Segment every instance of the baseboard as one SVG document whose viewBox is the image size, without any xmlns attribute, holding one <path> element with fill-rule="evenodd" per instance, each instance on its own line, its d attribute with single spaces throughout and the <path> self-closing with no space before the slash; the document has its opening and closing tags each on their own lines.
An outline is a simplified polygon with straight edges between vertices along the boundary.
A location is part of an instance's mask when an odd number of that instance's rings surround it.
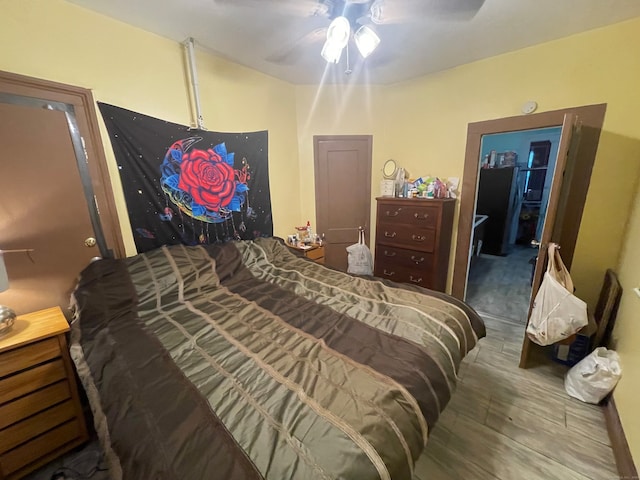
<svg viewBox="0 0 640 480">
<path fill-rule="evenodd" d="M 639 479 L 623 429 L 618 413 L 613 396 L 610 395 L 602 404 L 608 432 L 610 438 L 615 459 L 619 475 L 621 479 Z"/>
</svg>

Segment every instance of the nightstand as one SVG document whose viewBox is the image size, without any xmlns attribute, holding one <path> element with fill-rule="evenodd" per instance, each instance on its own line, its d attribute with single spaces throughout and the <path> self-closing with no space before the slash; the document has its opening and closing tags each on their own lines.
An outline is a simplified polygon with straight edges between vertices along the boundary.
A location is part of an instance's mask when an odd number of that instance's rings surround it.
<svg viewBox="0 0 640 480">
<path fill-rule="evenodd" d="M 305 257 L 310 259 L 317 263 L 324 265 L 324 245 L 312 244 L 306 245 L 303 247 L 294 246 L 287 243 L 287 246 L 290 248 L 303 253 Z"/>
<path fill-rule="evenodd" d="M 88 437 L 83 413 L 65 336 L 70 327 L 59 306 L 18 316 L 12 330 L 0 338 L 0 479 L 10 479 L 19 478 L 49 462 L 65 452 L 85 442 Z"/>
</svg>

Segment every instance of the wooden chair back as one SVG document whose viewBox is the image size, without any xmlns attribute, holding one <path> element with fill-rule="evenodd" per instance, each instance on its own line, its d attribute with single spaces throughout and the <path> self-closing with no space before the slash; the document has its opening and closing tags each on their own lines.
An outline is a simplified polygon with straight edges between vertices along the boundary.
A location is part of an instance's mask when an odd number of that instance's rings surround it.
<svg viewBox="0 0 640 480">
<path fill-rule="evenodd" d="M 594 313 L 594 317 L 597 325 L 597 330 L 592 339 L 592 348 L 603 346 L 607 347 L 611 339 L 611 334 L 615 323 L 615 319 L 622 294 L 622 288 L 618 280 L 616 273 L 612 270 L 608 269 L 605 274 L 604 282 L 600 294 Z"/>
</svg>

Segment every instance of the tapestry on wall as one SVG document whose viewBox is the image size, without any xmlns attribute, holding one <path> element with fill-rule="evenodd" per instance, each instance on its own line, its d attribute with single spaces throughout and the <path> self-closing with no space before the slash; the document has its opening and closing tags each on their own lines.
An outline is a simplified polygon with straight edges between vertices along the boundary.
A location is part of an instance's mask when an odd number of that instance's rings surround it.
<svg viewBox="0 0 640 480">
<path fill-rule="evenodd" d="M 247 133 L 222 133 L 199 130 L 168 122 L 104 103 L 98 103 L 109 134 L 119 169 L 136 248 L 141 253 L 160 246 L 183 243 L 189 245 L 216 243 L 234 239 L 252 239 L 273 234 L 268 169 L 268 135 L 266 131 Z"/>
</svg>

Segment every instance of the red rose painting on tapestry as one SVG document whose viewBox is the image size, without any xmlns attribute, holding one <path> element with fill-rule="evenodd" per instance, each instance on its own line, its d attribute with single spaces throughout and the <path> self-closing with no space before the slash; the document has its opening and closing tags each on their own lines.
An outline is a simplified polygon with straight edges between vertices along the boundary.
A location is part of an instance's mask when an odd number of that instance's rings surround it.
<svg viewBox="0 0 640 480">
<path fill-rule="evenodd" d="M 235 193 L 235 173 L 233 168 L 227 163 L 212 149 L 204 150 L 194 149 L 183 155 L 178 187 L 182 190 L 190 194 L 194 201 L 212 211 L 218 211 L 222 207 L 229 205 Z"/>
</svg>

